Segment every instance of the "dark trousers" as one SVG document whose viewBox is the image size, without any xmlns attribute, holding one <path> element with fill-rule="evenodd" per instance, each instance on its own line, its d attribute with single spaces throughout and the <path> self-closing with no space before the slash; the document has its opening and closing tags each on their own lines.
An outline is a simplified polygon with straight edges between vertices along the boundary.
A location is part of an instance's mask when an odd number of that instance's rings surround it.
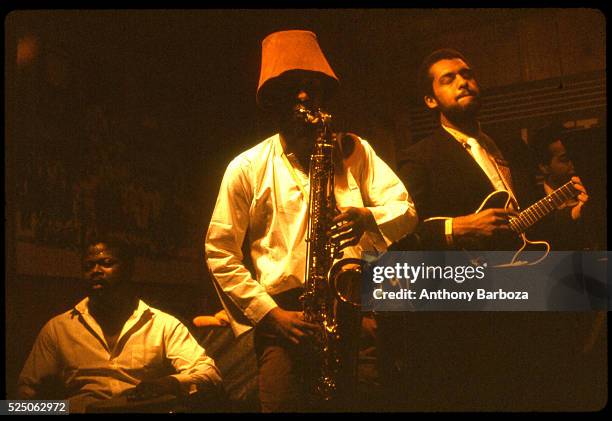
<svg viewBox="0 0 612 421">
<path fill-rule="evenodd" d="M 349 392 L 355 385 L 355 376 L 350 373 L 350 367 L 356 371 L 358 341 L 346 341 L 342 343 L 340 352 L 343 357 L 340 372 L 337 379 L 338 392 L 335 398 L 328 402 L 323 402 L 313 393 L 315 380 L 321 368 L 314 351 L 316 346 L 306 341 L 296 345 L 264 327 L 255 327 L 254 341 L 258 365 L 258 379 L 260 403 L 262 412 L 299 412 L 344 410 L 348 394 L 352 399 L 355 395 Z M 345 339 L 359 334 L 361 316 L 359 312 L 339 310 L 337 316 L 343 320 L 339 330 Z M 302 311 L 302 305 L 299 300 L 302 290 L 294 289 L 272 297 L 282 309 L 290 311 Z M 354 347 L 354 353 L 347 350 Z"/>
<path fill-rule="evenodd" d="M 304 399 L 305 391 L 301 380 L 303 374 L 302 369 L 305 358 L 303 346 L 293 344 L 276 333 L 257 325 L 255 329 L 254 341 L 258 367 L 258 380 L 260 404 L 262 412 L 294 412 L 307 410 Z M 295 289 L 272 297 L 282 309 L 290 311 L 298 311 L 302 310 L 299 298 L 302 291 Z"/>
</svg>

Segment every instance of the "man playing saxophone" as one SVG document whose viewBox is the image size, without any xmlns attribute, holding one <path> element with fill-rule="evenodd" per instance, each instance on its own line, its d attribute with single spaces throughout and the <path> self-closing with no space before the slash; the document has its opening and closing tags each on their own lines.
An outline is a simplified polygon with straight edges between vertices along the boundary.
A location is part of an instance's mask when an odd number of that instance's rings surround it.
<svg viewBox="0 0 612 421">
<path fill-rule="evenodd" d="M 312 357 L 310 348 L 304 345 L 320 329 L 317 324 L 304 320 L 302 297 L 304 292 L 308 229 L 311 216 L 309 209 L 310 184 L 309 171 L 312 150 L 321 129 L 304 118 L 304 110 L 321 112 L 340 82 L 322 53 L 314 33 L 300 30 L 290 30 L 272 33 L 262 41 L 262 64 L 256 99 L 259 106 L 276 119 L 278 133 L 240 154 L 230 162 L 224 175 L 205 240 L 207 263 L 235 334 L 240 335 L 255 326 L 255 346 L 258 362 L 258 383 L 262 412 L 318 410 L 307 405 L 301 381 Z M 353 134 L 333 136 L 335 148 L 333 193 L 338 213 L 332 220 L 328 233 L 337 243 L 345 257 L 359 258 L 362 250 L 384 251 L 388 245 L 414 230 L 417 220 L 413 203 L 403 184 L 389 167 L 378 157 L 367 141 Z M 254 277 L 246 267 L 242 247 L 248 233 L 247 245 L 254 267 Z"/>
</svg>

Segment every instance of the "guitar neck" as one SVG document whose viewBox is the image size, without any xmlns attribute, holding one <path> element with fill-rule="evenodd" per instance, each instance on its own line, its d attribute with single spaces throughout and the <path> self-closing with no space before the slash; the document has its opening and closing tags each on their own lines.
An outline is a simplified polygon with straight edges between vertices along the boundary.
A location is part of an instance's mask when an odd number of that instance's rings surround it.
<svg viewBox="0 0 612 421">
<path fill-rule="evenodd" d="M 569 181 L 545 197 L 524 210 L 516 217 L 510 220 L 510 225 L 513 230 L 518 233 L 522 233 L 541 219 L 547 215 L 567 201 L 574 198 L 578 195 L 578 191 L 573 187 L 573 183 Z"/>
</svg>

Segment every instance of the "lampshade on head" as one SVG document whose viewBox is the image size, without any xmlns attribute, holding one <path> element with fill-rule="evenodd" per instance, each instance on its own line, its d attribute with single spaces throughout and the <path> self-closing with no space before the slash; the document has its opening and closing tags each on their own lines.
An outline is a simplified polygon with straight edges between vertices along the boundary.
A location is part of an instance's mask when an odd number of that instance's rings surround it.
<svg viewBox="0 0 612 421">
<path fill-rule="evenodd" d="M 321 82 L 324 98 L 328 99 L 338 87 L 339 80 L 331 68 L 319 46 L 316 35 L 312 31 L 298 30 L 288 30 L 273 33 L 267 36 L 262 43 L 262 57 L 260 77 L 256 97 L 258 105 L 264 109 L 269 109 L 284 96 L 288 94 L 287 90 L 300 79 L 306 76 L 317 77 Z"/>
</svg>

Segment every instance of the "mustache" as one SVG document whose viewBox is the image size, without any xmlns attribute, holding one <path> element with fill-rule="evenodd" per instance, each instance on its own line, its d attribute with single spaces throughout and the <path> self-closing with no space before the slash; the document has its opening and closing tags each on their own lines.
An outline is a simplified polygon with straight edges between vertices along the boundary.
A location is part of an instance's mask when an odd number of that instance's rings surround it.
<svg viewBox="0 0 612 421">
<path fill-rule="evenodd" d="M 471 90 L 467 89 L 464 89 L 456 98 L 456 99 L 460 99 L 464 97 L 470 96 L 474 97 L 478 97 L 478 94 L 475 92 Z"/>
<path fill-rule="evenodd" d="M 90 291 L 102 291 L 108 289 L 108 285 L 105 281 L 101 280 L 97 281 L 98 280 L 93 280 L 89 283 L 88 287 Z"/>
</svg>

